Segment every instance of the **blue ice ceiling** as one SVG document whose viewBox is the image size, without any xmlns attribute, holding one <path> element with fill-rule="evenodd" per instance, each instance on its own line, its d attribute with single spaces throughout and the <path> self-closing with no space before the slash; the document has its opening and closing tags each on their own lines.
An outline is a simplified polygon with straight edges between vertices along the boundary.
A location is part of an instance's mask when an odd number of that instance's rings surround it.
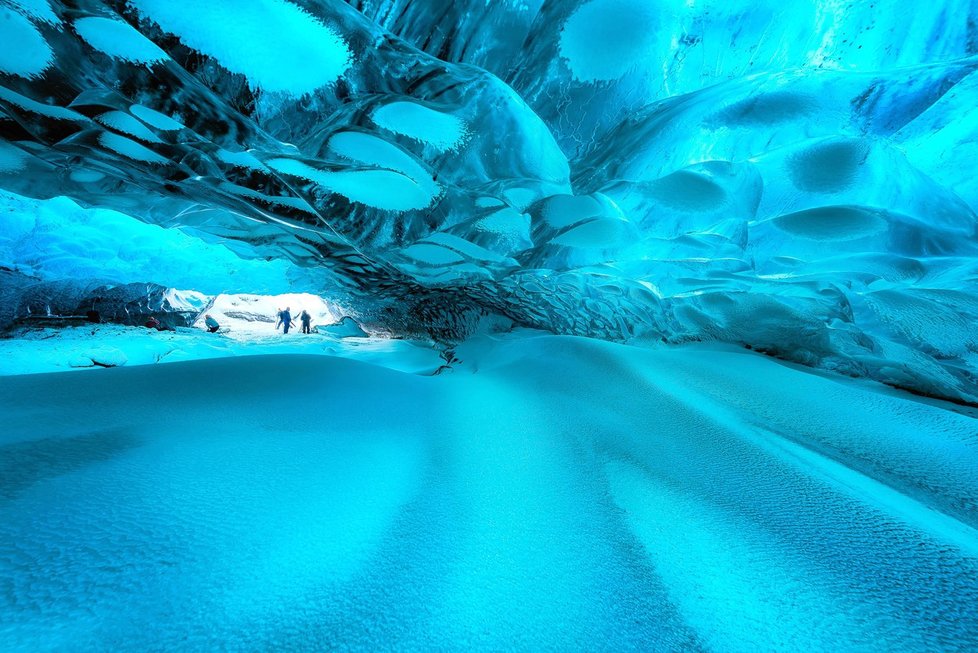
<svg viewBox="0 0 978 653">
<path fill-rule="evenodd" d="M 978 272 L 974 160 L 978 151 L 978 7 L 970 0 L 845 2 L 838 0 L 588 0 L 524 1 L 152 0 L 59 2 L 0 0 L 0 187 L 5 188 L 0 264 L 35 275 L 41 268 L 77 276 L 100 261 L 100 247 L 50 246 L 75 252 L 56 267 L 21 254 L 39 231 L 70 242 L 81 207 L 112 210 L 122 222 L 170 227 L 204 239 L 192 256 L 175 247 L 173 280 L 139 256 L 113 272 L 115 282 L 146 280 L 177 286 L 197 269 L 201 288 L 214 273 L 200 259 L 223 261 L 226 247 L 283 280 L 295 266 L 375 318 L 446 337 L 462 337 L 485 314 L 502 314 L 518 324 L 616 340 L 682 341 L 712 338 L 744 344 L 795 360 L 959 400 L 978 402 Z M 70 210 L 53 210 L 43 199 L 71 197 Z M 116 238 L 116 259 L 129 240 Z"/>
</svg>

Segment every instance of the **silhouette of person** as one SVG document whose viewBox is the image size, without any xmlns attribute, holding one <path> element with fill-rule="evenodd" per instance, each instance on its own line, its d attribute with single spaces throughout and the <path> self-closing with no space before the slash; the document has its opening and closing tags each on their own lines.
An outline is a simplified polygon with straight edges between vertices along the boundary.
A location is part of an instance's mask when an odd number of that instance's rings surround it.
<svg viewBox="0 0 978 653">
<path fill-rule="evenodd" d="M 310 334 L 311 315 L 305 310 L 303 310 L 300 315 L 301 329 L 303 334 Z"/>
<path fill-rule="evenodd" d="M 290 327 L 294 325 L 290 311 L 290 307 L 287 307 L 283 310 L 278 313 L 279 320 L 276 326 L 277 329 L 279 325 L 282 325 L 284 334 L 288 333 Z"/>
</svg>

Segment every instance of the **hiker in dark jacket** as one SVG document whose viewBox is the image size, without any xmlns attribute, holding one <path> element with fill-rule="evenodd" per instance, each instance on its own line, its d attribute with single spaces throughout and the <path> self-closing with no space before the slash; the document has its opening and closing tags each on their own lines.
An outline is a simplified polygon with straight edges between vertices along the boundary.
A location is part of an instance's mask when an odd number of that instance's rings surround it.
<svg viewBox="0 0 978 653">
<path fill-rule="evenodd" d="M 290 327 L 294 325 L 290 311 L 290 307 L 287 307 L 278 313 L 279 322 L 276 325 L 276 330 L 279 325 L 283 326 L 284 335 L 288 333 Z"/>
</svg>

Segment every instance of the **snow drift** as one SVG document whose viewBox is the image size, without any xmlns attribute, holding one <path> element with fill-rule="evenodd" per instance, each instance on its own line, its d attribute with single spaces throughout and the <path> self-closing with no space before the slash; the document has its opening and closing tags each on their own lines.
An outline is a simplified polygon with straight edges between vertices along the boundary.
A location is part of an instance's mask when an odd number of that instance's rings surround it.
<svg viewBox="0 0 978 653">
<path fill-rule="evenodd" d="M 978 442 L 975 418 L 869 384 L 803 372 L 742 350 L 695 347 L 645 349 L 585 339 L 522 334 L 499 341 L 473 340 L 458 348 L 453 371 L 426 377 L 326 356 L 255 356 L 73 373 L 0 377 L 0 510 L 0 649 L 9 650 L 379 649 L 568 650 L 969 650 L 978 644 Z"/>
</svg>

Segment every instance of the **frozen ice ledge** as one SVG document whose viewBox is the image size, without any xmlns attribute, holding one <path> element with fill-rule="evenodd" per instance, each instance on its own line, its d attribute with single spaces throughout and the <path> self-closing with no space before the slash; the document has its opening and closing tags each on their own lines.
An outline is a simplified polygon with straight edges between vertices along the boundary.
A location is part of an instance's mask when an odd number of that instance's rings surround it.
<svg viewBox="0 0 978 653">
<path fill-rule="evenodd" d="M 678 342 L 716 340 L 746 345 L 788 359 L 961 402 L 978 403 L 978 309 L 974 162 L 978 128 L 977 11 L 968 0 L 916 4 L 882 0 L 871 5 L 764 0 L 691 3 L 605 0 L 535 2 L 271 0 L 242 7 L 235 1 L 137 0 L 60 2 L 3 0 L 0 9 L 0 187 L 4 188 L 0 241 L 4 305 L 19 303 L 33 284 L 85 279 L 117 284 L 150 283 L 216 293 L 232 289 L 204 287 L 232 253 L 244 259 L 237 292 L 312 290 L 343 300 L 362 321 L 454 341 L 473 333 L 486 316 L 502 316 L 518 325 L 618 341 Z M 173 260 L 148 255 L 154 242 L 173 244 L 174 232 L 146 227 L 179 227 L 179 238 L 201 238 L 194 247 L 166 247 Z"/>
</svg>

